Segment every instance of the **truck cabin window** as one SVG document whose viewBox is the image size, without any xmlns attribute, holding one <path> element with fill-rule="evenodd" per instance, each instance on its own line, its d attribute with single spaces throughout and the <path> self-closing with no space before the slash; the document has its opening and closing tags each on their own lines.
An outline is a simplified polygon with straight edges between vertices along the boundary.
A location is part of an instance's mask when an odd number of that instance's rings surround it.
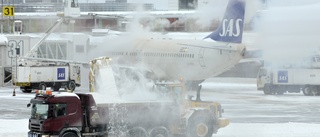
<svg viewBox="0 0 320 137">
<path fill-rule="evenodd" d="M 64 116 L 66 115 L 66 104 L 54 104 L 55 108 L 54 115 L 55 117 Z"/>
<path fill-rule="evenodd" d="M 48 117 L 48 109 L 49 107 L 48 106 L 50 105 L 46 104 L 33 104 L 31 110 L 31 118 L 34 119 L 47 119 Z"/>
</svg>

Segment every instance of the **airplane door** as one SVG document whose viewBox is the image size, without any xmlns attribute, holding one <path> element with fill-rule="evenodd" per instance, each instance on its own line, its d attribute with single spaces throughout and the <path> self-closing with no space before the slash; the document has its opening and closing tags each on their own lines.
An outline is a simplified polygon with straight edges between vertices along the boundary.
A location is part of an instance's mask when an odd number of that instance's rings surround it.
<svg viewBox="0 0 320 137">
<path fill-rule="evenodd" d="M 204 55 L 205 49 L 204 48 L 200 48 L 198 56 L 199 58 L 199 63 L 201 67 L 206 67 L 204 59 Z"/>
</svg>

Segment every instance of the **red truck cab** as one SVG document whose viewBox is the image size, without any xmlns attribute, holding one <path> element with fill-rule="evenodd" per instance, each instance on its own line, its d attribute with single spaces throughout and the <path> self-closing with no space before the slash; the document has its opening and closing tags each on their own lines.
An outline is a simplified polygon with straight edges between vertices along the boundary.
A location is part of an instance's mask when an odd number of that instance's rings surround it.
<svg viewBox="0 0 320 137">
<path fill-rule="evenodd" d="M 47 90 L 47 94 L 43 94 L 37 93 L 36 97 L 31 100 L 29 106 L 31 106 L 31 116 L 29 120 L 29 130 L 28 136 L 35 137 L 41 136 L 42 137 L 46 135 L 50 136 L 54 135 L 59 136 L 64 136 L 68 131 L 72 131 L 70 134 L 72 133 L 78 136 L 83 127 L 82 112 L 83 114 L 81 99 L 77 94 L 69 93 L 59 93 L 52 96 L 52 92 L 48 91 Z M 79 132 L 73 132 L 77 130 Z"/>
</svg>

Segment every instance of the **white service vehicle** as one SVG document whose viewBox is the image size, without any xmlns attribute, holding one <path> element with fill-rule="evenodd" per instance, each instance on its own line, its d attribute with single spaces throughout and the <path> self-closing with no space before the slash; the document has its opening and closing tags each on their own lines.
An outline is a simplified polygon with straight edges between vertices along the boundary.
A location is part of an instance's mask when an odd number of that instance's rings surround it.
<svg viewBox="0 0 320 137">
<path fill-rule="evenodd" d="M 262 67 L 259 71 L 257 79 L 257 86 L 258 90 L 262 90 L 266 95 L 274 94 L 278 94 L 281 95 L 286 92 L 296 93 L 300 93 L 302 90 L 304 95 L 308 96 L 315 95 L 320 95 L 320 69 L 312 68 L 274 68 Z"/>
<path fill-rule="evenodd" d="M 73 0 L 64 0 L 64 12 L 56 14 L 61 17 L 47 30 L 41 38 L 31 49 L 27 54 L 23 56 L 18 59 L 16 64 L 20 64 L 19 66 L 15 65 L 12 69 L 16 75 L 13 79 L 13 84 L 20 87 L 23 92 L 31 93 L 32 89 L 37 89 L 44 90 L 48 87 L 52 87 L 54 91 L 58 91 L 62 87 L 67 88 L 72 91 L 77 87 L 81 85 L 80 76 L 80 67 L 79 63 L 75 63 L 76 61 L 61 60 L 46 58 L 40 58 L 38 54 L 39 50 L 38 49 L 41 44 L 47 39 L 52 32 L 62 24 L 65 23 L 75 22 L 72 19 L 80 16 L 80 8 L 77 1 Z"/>
<path fill-rule="evenodd" d="M 68 63 L 64 65 L 58 65 L 50 66 L 52 65 L 42 66 L 44 65 L 38 66 L 18 66 L 17 69 L 17 78 L 18 79 L 14 80 L 14 85 L 19 86 L 22 92 L 29 93 L 33 90 L 31 89 L 36 89 L 45 90 L 47 86 L 48 87 L 52 87 L 54 91 L 58 91 L 61 88 L 67 88 L 72 91 L 77 87 L 81 86 L 80 70 L 80 66 L 77 64 Z"/>
</svg>

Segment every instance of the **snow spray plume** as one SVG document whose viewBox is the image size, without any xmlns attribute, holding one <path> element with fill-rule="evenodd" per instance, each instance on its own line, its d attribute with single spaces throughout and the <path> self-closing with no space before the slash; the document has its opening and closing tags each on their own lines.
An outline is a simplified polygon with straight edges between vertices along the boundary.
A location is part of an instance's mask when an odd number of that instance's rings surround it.
<svg viewBox="0 0 320 137">
<path fill-rule="evenodd" d="M 154 19 L 148 12 L 143 9 L 143 5 L 141 4 L 137 6 L 136 11 L 132 14 L 132 18 L 128 21 L 130 22 L 127 27 L 127 30 L 128 32 L 136 34 L 137 33 L 144 33 L 149 32 L 150 28 L 149 27 L 150 23 L 149 25 L 150 20 L 154 20 Z"/>
<path fill-rule="evenodd" d="M 180 108 L 179 104 L 171 100 L 164 100 L 163 96 L 155 96 L 159 93 L 166 93 L 163 91 L 155 91 L 152 93 L 149 91 L 154 91 L 145 85 L 147 82 L 141 72 L 133 70 L 133 71 L 126 69 L 121 69 L 121 66 L 116 66 L 112 69 L 105 69 L 101 65 L 95 76 L 96 84 L 96 88 L 97 92 L 92 95 L 95 95 L 95 100 L 97 104 L 102 103 L 109 103 L 109 109 L 104 111 L 109 117 L 109 125 L 111 128 L 110 132 L 120 137 L 130 134 L 129 130 L 138 125 L 144 128 L 148 131 L 150 131 L 154 125 L 161 125 L 166 127 L 171 125 L 172 121 L 178 121 L 178 111 L 171 111 L 173 110 L 177 110 Z M 118 86 L 116 86 L 115 81 L 119 81 Z M 121 91 L 118 93 L 113 91 Z M 109 70 L 113 70 L 112 72 Z"/>
<path fill-rule="evenodd" d="M 304 65 L 305 61 L 309 59 L 316 54 L 318 54 L 320 39 L 318 38 L 320 30 L 319 25 L 320 21 L 320 17 L 315 15 L 320 12 L 320 3 L 314 4 L 312 5 L 308 4 L 304 4 L 301 6 L 295 6 L 293 3 L 289 6 L 281 6 L 286 5 L 277 1 L 269 1 L 268 4 L 269 5 L 267 9 L 261 13 L 260 18 L 256 25 L 257 25 L 256 31 L 258 32 L 258 37 L 256 41 L 255 45 L 260 47 L 264 52 L 264 60 L 271 63 L 275 67 L 288 66 L 286 65 L 293 66 L 291 65 L 299 66 Z"/>
<path fill-rule="evenodd" d="M 134 120 L 132 121 L 128 121 L 128 123 L 142 123 L 144 127 L 148 127 L 148 125 L 157 123 L 161 123 L 166 120 L 167 122 L 171 117 L 167 115 L 174 112 L 169 110 L 178 110 L 171 105 L 167 105 L 168 100 L 161 100 L 155 91 L 151 90 L 152 85 L 148 85 L 150 82 L 146 79 L 144 74 L 146 69 L 143 64 L 131 64 L 135 59 L 134 57 L 128 58 L 129 54 L 134 50 L 135 46 L 142 46 L 141 43 L 142 42 L 140 38 L 150 38 L 150 33 L 141 27 L 141 23 L 139 18 L 145 18 L 144 14 L 137 14 L 132 20 L 128 27 L 128 32 L 118 37 L 107 38 L 99 44 L 93 49 L 91 49 L 90 55 L 89 53 L 90 58 L 95 58 L 101 56 L 106 56 L 110 55 L 112 58 L 112 62 L 113 72 L 115 76 L 117 87 L 119 92 L 115 94 L 116 97 L 120 97 L 120 102 L 118 101 L 114 102 L 115 108 L 123 103 L 141 103 L 146 105 L 152 101 L 157 107 L 137 107 L 136 108 L 130 107 L 131 105 L 126 106 L 118 112 L 117 109 L 113 109 L 117 112 L 109 112 L 109 114 L 122 114 L 122 110 L 128 114 L 123 120 Z M 100 99 L 108 100 L 107 96 L 109 96 L 107 92 L 109 90 L 108 87 L 104 87 L 103 78 L 109 78 L 111 77 L 101 76 L 99 81 L 102 82 L 100 87 L 97 87 L 102 89 L 100 93 Z M 113 54 L 109 53 L 119 53 L 119 51 L 121 55 L 117 57 Z M 130 124 L 129 124 L 127 129 L 130 129 Z"/>
</svg>

